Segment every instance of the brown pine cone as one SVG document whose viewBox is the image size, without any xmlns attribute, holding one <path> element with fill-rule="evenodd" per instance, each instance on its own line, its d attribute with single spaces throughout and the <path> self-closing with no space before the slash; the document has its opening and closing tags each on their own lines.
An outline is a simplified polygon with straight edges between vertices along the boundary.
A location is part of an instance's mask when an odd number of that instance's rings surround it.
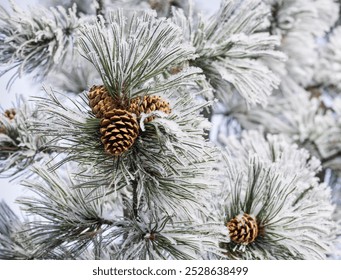
<svg viewBox="0 0 341 280">
<path fill-rule="evenodd" d="M 16 114 L 16 113 L 15 109 L 11 108 L 13 109 L 9 109 L 4 112 L 4 114 L 8 119 L 13 120 Z"/>
<path fill-rule="evenodd" d="M 169 103 L 167 102 L 159 96 L 144 96 L 143 98 L 141 97 L 137 97 L 131 100 L 129 111 L 136 114 L 137 117 L 140 117 L 141 113 L 149 114 L 150 112 L 158 110 L 163 112 L 167 114 L 171 114 L 171 109 Z M 154 117 L 156 116 L 152 116 L 147 118 L 144 122 L 149 122 L 156 118 Z"/>
<path fill-rule="evenodd" d="M 129 112 L 125 110 L 119 109 L 114 109 L 104 114 L 104 118 L 101 120 L 100 125 L 101 141 L 104 145 L 104 148 L 107 153 L 114 156 L 119 156 L 123 153 L 127 151 L 134 143 L 138 135 L 139 129 L 138 123 L 135 117 Z"/>
<path fill-rule="evenodd" d="M 246 245 L 253 242 L 257 237 L 258 235 L 258 226 L 255 218 L 244 212 L 243 216 L 239 215 L 229 221 L 227 224 L 228 230 L 229 228 L 230 236 L 231 240 L 239 244 L 244 244 Z"/>
<path fill-rule="evenodd" d="M 106 88 L 103 85 L 99 86 L 94 85 L 91 88 L 88 95 L 89 99 L 89 104 L 93 112 L 97 118 L 102 118 L 106 112 L 108 112 L 111 110 L 115 109 L 115 103 L 113 99 L 110 95 Z"/>
</svg>

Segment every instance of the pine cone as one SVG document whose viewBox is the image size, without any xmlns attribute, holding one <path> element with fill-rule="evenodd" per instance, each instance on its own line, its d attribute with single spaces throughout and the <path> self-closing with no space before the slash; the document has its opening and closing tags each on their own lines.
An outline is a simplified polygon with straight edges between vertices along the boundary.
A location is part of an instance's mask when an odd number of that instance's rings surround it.
<svg viewBox="0 0 341 280">
<path fill-rule="evenodd" d="M 4 116 L 11 120 L 13 120 L 16 114 L 16 113 L 15 109 L 9 109 L 4 112 Z M 6 130 L 5 126 L 1 123 L 0 124 L 0 133 L 6 133 Z"/>
<path fill-rule="evenodd" d="M 249 214 L 244 213 L 243 216 L 239 215 L 229 221 L 227 224 L 228 230 L 229 228 L 230 236 L 231 240 L 239 244 L 244 244 L 246 245 L 253 242 L 257 237 L 258 235 L 258 226 L 255 218 L 250 216 Z"/>
<path fill-rule="evenodd" d="M 171 113 L 171 109 L 169 103 L 167 102 L 159 96 L 144 96 L 143 98 L 139 97 L 137 97 L 131 100 L 129 111 L 136 114 L 138 118 L 142 112 L 143 113 L 149 114 L 150 112 L 158 110 L 163 112 L 169 114 Z M 152 116 L 146 119 L 145 122 L 149 122 L 156 118 Z"/>
<path fill-rule="evenodd" d="M 9 109 L 5 111 L 4 114 L 8 119 L 13 120 L 16 114 L 16 113 L 15 109 Z"/>
<path fill-rule="evenodd" d="M 139 129 L 138 123 L 136 119 L 132 114 L 125 110 L 119 109 L 114 109 L 104 114 L 104 118 L 101 120 L 100 125 L 101 141 L 104 145 L 104 148 L 107 153 L 115 156 L 119 156 L 130 148 L 133 144 L 138 135 Z"/>
<path fill-rule="evenodd" d="M 106 88 L 103 85 L 99 86 L 94 85 L 91 88 L 88 95 L 89 99 L 89 104 L 91 108 L 93 113 L 95 114 L 97 118 L 102 118 L 106 112 L 108 112 L 111 110 L 115 109 L 115 103 L 113 99 L 110 95 Z"/>
</svg>

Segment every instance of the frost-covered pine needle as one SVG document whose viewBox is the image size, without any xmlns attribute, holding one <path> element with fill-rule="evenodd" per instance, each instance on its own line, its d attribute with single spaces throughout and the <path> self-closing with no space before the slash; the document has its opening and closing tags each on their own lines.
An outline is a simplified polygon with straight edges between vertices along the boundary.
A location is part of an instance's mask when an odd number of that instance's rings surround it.
<svg viewBox="0 0 341 280">
<path fill-rule="evenodd" d="M 25 100 L 20 100 L 17 107 L 14 109 L 16 113 L 13 119 L 10 119 L 4 115 L 4 112 L 0 112 L 0 177 L 7 176 L 9 177 L 17 174 L 22 171 L 24 171 L 35 162 L 39 161 L 46 157 L 50 152 L 45 149 L 46 137 L 42 135 L 39 136 L 32 133 L 31 128 L 34 121 L 41 117 L 38 111 L 27 104 Z"/>
<path fill-rule="evenodd" d="M 200 69 L 189 69 L 160 82 L 161 77 L 157 77 L 173 67 L 183 62 L 194 58 L 194 48 L 185 45 L 181 41 L 181 29 L 170 22 L 169 20 L 156 18 L 156 13 L 151 11 L 142 11 L 139 16 L 136 12 L 130 17 L 125 16 L 122 10 L 114 10 L 109 16 L 107 21 L 102 18 L 98 21 L 91 24 L 84 25 L 81 29 L 82 35 L 79 41 L 83 56 L 91 62 L 95 67 L 102 79 L 103 83 L 114 99 L 125 97 L 131 98 L 142 94 L 151 93 L 157 93 L 186 82 L 195 74 L 200 72 Z M 155 79 L 154 84 L 150 84 L 152 79 Z"/>
<path fill-rule="evenodd" d="M 333 242 L 335 238 L 337 225 L 332 219 L 334 208 L 331 202 L 330 188 L 324 184 L 320 184 L 315 176 L 320 167 L 318 161 L 310 156 L 307 151 L 298 149 L 296 145 L 288 143 L 283 137 L 270 135 L 266 138 L 258 132 L 243 132 L 240 141 L 233 137 L 226 139 L 226 146 L 228 153 L 226 159 L 227 165 L 225 186 L 214 202 L 217 210 L 225 214 L 225 220 L 221 222 L 226 224 L 238 215 L 246 213 L 253 216 L 257 222 L 258 234 L 255 240 L 248 244 L 238 244 L 232 241 L 220 244 L 226 251 L 226 257 L 234 259 L 325 259 L 329 253 L 333 251 Z"/>
<path fill-rule="evenodd" d="M 279 81 L 275 74 L 263 63 L 262 58 L 270 58 L 278 61 L 284 59 L 284 55 L 274 49 L 279 43 L 278 38 L 267 33 L 258 32 L 269 12 L 261 1 L 257 0 L 245 0 L 241 1 L 233 0 L 223 0 L 219 11 L 211 17 L 208 21 L 204 19 L 203 15 L 199 14 L 198 19 L 194 20 L 192 11 L 187 17 L 181 9 L 173 9 L 173 16 L 172 20 L 184 30 L 184 40 L 191 43 L 195 50 L 197 57 L 190 64 L 199 67 L 203 70 L 206 77 L 217 91 L 218 97 L 232 94 L 229 86 L 231 83 L 241 96 L 245 99 L 248 104 L 266 104 L 267 98 L 278 85 Z"/>
<path fill-rule="evenodd" d="M 18 68 L 13 78 L 22 76 L 22 75 L 34 72 L 36 76 L 42 77 L 46 76 L 49 71 L 57 65 L 63 64 L 66 55 L 72 53 L 75 39 L 80 22 L 76 14 L 76 10 L 75 6 L 67 10 L 61 6 L 48 8 L 37 7 L 24 11 L 12 1 L 12 11 L 8 12 L 0 5 L 0 63 L 5 66 L 5 70 L 0 74 L 2 75 L 14 68 Z"/>
</svg>

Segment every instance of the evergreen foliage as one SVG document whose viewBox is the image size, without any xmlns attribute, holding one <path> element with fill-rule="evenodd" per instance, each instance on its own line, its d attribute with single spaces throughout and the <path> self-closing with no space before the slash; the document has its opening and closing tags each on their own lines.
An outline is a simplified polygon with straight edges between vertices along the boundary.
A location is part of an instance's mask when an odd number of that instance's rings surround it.
<svg viewBox="0 0 341 280">
<path fill-rule="evenodd" d="M 28 93 L 29 101 L 22 99 L 11 109 L 4 107 L 0 113 L 0 176 L 15 179 L 27 192 L 17 199 L 25 218 L 21 219 L 5 202 L 0 202 L 0 259 L 82 259 L 143 260 L 166 259 L 315 259 L 338 258 L 341 223 L 341 141 L 340 56 L 340 3 L 332 0 L 222 0 L 219 10 L 209 18 L 198 11 L 194 1 L 170 0 L 76 0 L 51 0 L 44 3 L 45 7 L 23 10 L 12 1 L 10 12 L 0 5 L 0 61 L 4 75 L 10 75 L 10 84 L 17 82 L 16 77 L 33 74 L 44 87 L 39 94 Z M 91 89 L 101 88 L 105 94 L 98 94 Z"/>
</svg>

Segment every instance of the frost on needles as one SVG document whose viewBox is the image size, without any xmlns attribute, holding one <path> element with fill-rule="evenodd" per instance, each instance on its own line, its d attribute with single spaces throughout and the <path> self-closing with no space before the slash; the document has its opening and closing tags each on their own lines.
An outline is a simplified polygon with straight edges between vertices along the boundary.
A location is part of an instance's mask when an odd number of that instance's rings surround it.
<svg viewBox="0 0 341 280">
<path fill-rule="evenodd" d="M 0 6 L 0 19 L 1 33 L 0 40 L 1 64 L 5 66 L 5 70 L 1 73 L 3 74 L 16 67 L 16 72 L 15 77 L 34 72 L 36 76 L 45 76 L 51 69 L 57 65 L 62 64 L 64 60 L 72 51 L 75 34 L 79 24 L 79 19 L 76 15 L 75 6 L 67 10 L 61 6 L 54 8 L 52 7 L 48 9 L 42 7 L 36 8 L 32 8 L 27 11 L 23 10 L 12 1 L 12 11 L 8 12 L 4 8 Z"/>
<path fill-rule="evenodd" d="M 16 200 L 25 215 L 16 215 L 4 201 L 0 203 L 0 259 L 90 259 L 135 260 L 164 259 L 323 259 L 336 257 L 338 253 L 337 240 L 340 233 L 341 196 L 337 192 L 341 177 L 340 160 L 340 116 L 339 79 L 326 65 L 333 61 L 333 69 L 339 69 L 338 60 L 331 57 L 338 52 L 336 2 L 329 0 L 325 6 L 319 1 L 222 0 L 219 10 L 209 18 L 197 11 L 194 1 L 134 1 L 68 1 L 55 0 L 44 3 L 45 7 L 23 10 L 13 3 L 11 12 L 0 7 L 0 61 L 7 76 L 14 67 L 11 83 L 17 83 L 15 77 L 33 74 L 45 80 L 43 91 L 0 111 L 0 176 L 12 178 L 28 191 Z M 321 48 L 316 42 L 329 31 L 327 39 Z M 315 64 L 308 58 L 310 54 L 317 59 Z M 306 40 L 307 48 L 303 49 L 301 39 Z"/>
<path fill-rule="evenodd" d="M 233 137 L 225 139 L 226 149 L 227 172 L 226 181 L 215 199 L 209 201 L 215 201 L 213 215 L 217 211 L 221 211 L 219 216 L 224 218 L 228 224 L 233 218 L 246 214 L 250 215 L 255 222 L 257 229 L 255 239 L 252 243 L 244 242 L 236 242 L 222 243 L 221 246 L 227 250 L 226 255 L 231 259 L 322 259 L 333 250 L 336 228 L 332 218 L 334 208 L 330 201 L 331 195 L 330 190 L 326 184 L 321 184 L 316 176 L 321 167 L 319 162 L 316 158 L 312 158 L 306 150 L 298 149 L 297 145 L 286 142 L 285 137 L 274 135 L 264 136 L 255 130 L 242 133 L 240 141 Z M 243 232 L 242 229 L 239 235 L 247 234 L 248 228 Z M 235 238 L 235 234 L 230 231 L 231 238 Z"/>
<path fill-rule="evenodd" d="M 207 79 L 217 92 L 217 96 L 221 99 L 230 98 L 233 93 L 232 85 L 248 104 L 264 104 L 274 88 L 277 88 L 279 81 L 275 74 L 269 69 L 262 59 L 266 58 L 270 58 L 276 61 L 284 60 L 285 56 L 281 53 L 276 51 L 275 47 L 279 44 L 278 37 L 272 36 L 265 32 L 261 32 L 261 27 L 264 23 L 269 12 L 262 1 L 256 0 L 244 0 L 242 1 L 222 1 L 218 12 L 212 16 L 208 21 L 200 14 L 194 17 L 192 9 L 187 16 L 184 11 L 179 9 L 173 9 L 173 16 L 172 20 L 184 30 L 184 40 L 192 45 L 195 49 L 197 56 L 194 60 L 190 61 L 191 66 L 192 65 L 202 68 Z"/>
</svg>

